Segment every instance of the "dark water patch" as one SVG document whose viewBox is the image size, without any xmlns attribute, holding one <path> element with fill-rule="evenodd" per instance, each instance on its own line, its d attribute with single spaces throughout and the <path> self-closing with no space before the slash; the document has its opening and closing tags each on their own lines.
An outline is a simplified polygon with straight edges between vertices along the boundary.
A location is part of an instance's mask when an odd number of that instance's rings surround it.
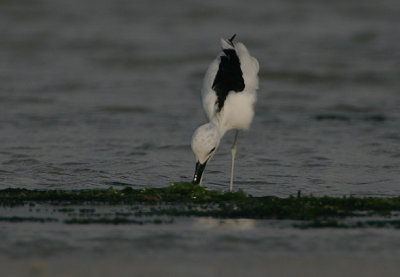
<svg viewBox="0 0 400 277">
<path fill-rule="evenodd" d="M 4 175 L 13 174 L 13 172 L 4 170 L 0 170 L 0 175 Z"/>
<path fill-rule="evenodd" d="M 210 174 L 218 174 L 223 173 L 223 171 L 210 169 L 211 170 L 206 171 Z"/>
<path fill-rule="evenodd" d="M 3 103 L 22 104 L 26 104 L 33 105 L 38 104 L 36 105 L 49 104 L 53 104 L 57 101 L 53 100 L 55 99 L 36 97 L 16 97 L 9 95 L 11 96 L 4 96 L 0 97 L 0 102 Z"/>
<path fill-rule="evenodd" d="M 61 114 L 52 115 L 48 115 L 28 114 L 24 113 L 19 115 L 20 119 L 18 124 L 21 126 L 25 127 L 43 128 L 47 128 L 63 126 L 74 126 L 76 123 L 72 118 L 66 117 Z"/>
<path fill-rule="evenodd" d="M 251 185 L 255 186 L 253 185 L 267 185 L 276 184 L 271 182 L 270 182 L 262 180 L 263 181 L 257 180 L 253 181 L 239 182 L 236 183 L 241 184 L 247 184 L 251 186 Z M 225 186 L 227 185 L 225 184 L 224 184 Z"/>
<path fill-rule="evenodd" d="M 36 88 L 37 91 L 42 93 L 44 92 L 48 92 L 52 93 L 57 92 L 67 92 L 71 93 L 78 92 L 82 91 L 84 89 L 88 89 L 95 88 L 95 85 L 91 84 L 87 84 L 85 81 L 71 80 L 65 80 L 67 81 L 62 81 L 52 84 L 46 84 Z"/>
<path fill-rule="evenodd" d="M 99 111 L 111 114 L 142 114 L 151 112 L 151 109 L 148 108 L 143 106 L 103 106 L 98 109 Z"/>
<path fill-rule="evenodd" d="M 325 184 L 325 181 L 319 178 L 310 178 L 309 181 L 312 184 L 317 185 L 321 185 Z M 327 186 L 325 187 L 329 188 L 331 187 Z M 321 166 L 317 166 L 315 167 L 320 167 Z M 312 166 L 310 167 L 314 167 L 315 166 Z"/>
<path fill-rule="evenodd" d="M 382 168 L 387 169 L 399 169 L 400 167 L 399 165 L 383 165 Z M 394 155 L 391 157 L 395 158 L 399 158 L 400 157 L 400 153 L 398 155 Z"/>
<path fill-rule="evenodd" d="M 378 35 L 377 33 L 371 30 L 365 30 L 367 31 L 363 31 L 356 33 L 357 34 L 353 35 L 352 40 L 358 43 L 365 44 L 371 43 L 377 39 Z"/>
<path fill-rule="evenodd" d="M 279 163 L 279 160 L 274 159 L 262 158 L 258 158 L 257 161 L 268 163 Z"/>
<path fill-rule="evenodd" d="M 128 183 L 117 181 L 114 181 L 110 182 L 105 182 L 106 185 L 114 186 L 118 186 L 129 187 L 136 186 L 133 184 Z"/>
<path fill-rule="evenodd" d="M 300 155 L 304 155 L 315 154 L 317 152 L 315 148 L 307 147 L 298 147 L 298 146 L 294 148 L 287 151 L 286 153 L 289 154 Z"/>
<path fill-rule="evenodd" d="M 340 114 L 330 113 L 326 113 L 324 114 L 319 114 L 314 116 L 314 120 L 315 119 L 319 121 L 325 120 L 328 121 L 344 121 L 348 122 L 352 120 L 351 119 L 348 115 Z"/>
<path fill-rule="evenodd" d="M 147 150 L 156 149 L 158 146 L 154 143 L 150 142 L 146 142 L 134 148 L 137 150 Z"/>
<path fill-rule="evenodd" d="M 314 115 L 313 118 L 318 121 L 340 121 L 344 122 L 361 121 L 369 122 L 380 123 L 384 122 L 388 120 L 388 117 L 386 115 L 378 113 L 374 114 L 357 114 L 335 113 L 319 113 L 321 114 Z"/>
<path fill-rule="evenodd" d="M 173 150 L 188 150 L 190 149 L 190 145 L 186 144 L 174 145 L 170 144 L 172 145 L 162 145 L 157 147 L 157 149 L 164 150 L 170 149 Z"/>
<path fill-rule="evenodd" d="M 302 163 L 302 167 L 309 168 L 313 168 L 324 167 L 328 166 L 326 164 L 318 163 L 311 161 L 306 161 L 306 163 L 305 161 L 303 165 Z"/>
<path fill-rule="evenodd" d="M 311 157 L 312 159 L 322 161 L 329 161 L 330 159 L 326 157 L 320 156 L 315 156 Z"/>
<path fill-rule="evenodd" d="M 372 114 L 370 115 L 366 115 L 361 118 L 365 121 L 378 122 L 383 122 L 387 120 L 388 119 L 386 115 L 380 114 Z"/>
<path fill-rule="evenodd" d="M 18 159 L 22 160 L 30 157 L 29 155 L 23 154 L 13 154 L 12 157 L 12 159 Z"/>
<path fill-rule="evenodd" d="M 80 173 L 97 173 L 101 174 L 100 173 L 104 174 L 105 173 L 104 171 L 100 171 L 96 169 L 88 168 L 77 168 L 73 170 L 73 172 Z"/>
<path fill-rule="evenodd" d="M 130 152 L 129 155 L 130 156 L 144 156 L 148 154 L 148 153 L 141 151 L 132 151 L 134 152 Z"/>
<path fill-rule="evenodd" d="M 300 177 L 295 175 L 279 174 L 269 174 L 266 176 L 271 177 L 286 178 L 297 178 Z"/>
<path fill-rule="evenodd" d="M 5 165 L 36 165 L 40 163 L 38 160 L 34 159 L 13 159 L 6 161 L 1 164 Z"/>
<path fill-rule="evenodd" d="M 359 106 L 352 105 L 348 104 L 336 104 L 338 105 L 334 105 L 327 108 L 327 110 L 335 112 L 354 113 L 370 113 L 375 111 L 375 109 L 371 107 Z"/>
<path fill-rule="evenodd" d="M 395 141 L 400 141 L 400 132 L 396 133 L 391 133 L 393 132 L 389 133 L 388 133 L 381 137 L 384 139 L 387 139 Z"/>
<path fill-rule="evenodd" d="M 363 72 L 365 73 L 360 73 L 351 78 L 350 81 L 352 81 L 356 83 L 367 85 L 378 85 L 383 84 L 387 85 L 387 84 L 392 82 L 392 81 L 388 79 L 383 77 L 379 74 L 374 72 Z"/>
<path fill-rule="evenodd" d="M 30 151 L 31 150 L 39 150 L 43 149 L 41 147 L 25 146 L 17 146 L 15 147 L 11 147 L 8 149 L 15 150 L 24 150 L 24 151 L 26 150 Z"/>
<path fill-rule="evenodd" d="M 58 176 L 72 176 L 74 175 L 66 171 L 66 169 L 50 165 L 48 165 L 44 168 L 40 169 L 36 172 L 41 173 L 48 175 L 50 175 L 49 177 L 53 175 Z"/>
<path fill-rule="evenodd" d="M 73 166 L 80 166 L 87 165 L 87 163 L 77 162 L 67 162 L 59 164 L 62 166 L 68 166 L 66 167 Z"/>
</svg>

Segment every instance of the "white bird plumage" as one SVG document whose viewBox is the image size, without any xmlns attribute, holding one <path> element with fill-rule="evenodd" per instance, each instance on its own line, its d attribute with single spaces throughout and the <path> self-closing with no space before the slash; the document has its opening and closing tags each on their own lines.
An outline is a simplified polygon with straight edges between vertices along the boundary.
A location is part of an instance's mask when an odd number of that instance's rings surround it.
<svg viewBox="0 0 400 277">
<path fill-rule="evenodd" d="M 232 150 L 232 165 L 230 187 L 232 191 L 234 162 L 238 130 L 245 130 L 249 128 L 254 115 L 254 105 L 257 99 L 256 92 L 258 88 L 258 77 L 259 65 L 257 60 L 250 55 L 245 45 L 239 42 L 233 43 L 234 36 L 229 40 L 221 39 L 222 52 L 217 57 L 210 65 L 205 76 L 201 93 L 204 110 L 210 122 L 197 128 L 193 135 L 191 145 L 197 161 L 195 174 L 192 183 L 201 184 L 204 168 L 217 149 L 221 139 L 228 130 L 236 129 L 235 141 Z"/>
</svg>

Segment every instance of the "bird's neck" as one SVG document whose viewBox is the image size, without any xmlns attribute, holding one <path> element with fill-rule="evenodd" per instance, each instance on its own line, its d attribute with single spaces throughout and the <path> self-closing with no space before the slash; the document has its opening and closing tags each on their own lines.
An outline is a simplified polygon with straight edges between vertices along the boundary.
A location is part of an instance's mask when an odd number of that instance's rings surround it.
<svg viewBox="0 0 400 277">
<path fill-rule="evenodd" d="M 223 122 L 216 117 L 211 121 L 210 120 L 210 124 L 214 125 L 215 127 L 218 131 L 220 139 L 221 139 L 228 130 L 228 129 Z"/>
</svg>

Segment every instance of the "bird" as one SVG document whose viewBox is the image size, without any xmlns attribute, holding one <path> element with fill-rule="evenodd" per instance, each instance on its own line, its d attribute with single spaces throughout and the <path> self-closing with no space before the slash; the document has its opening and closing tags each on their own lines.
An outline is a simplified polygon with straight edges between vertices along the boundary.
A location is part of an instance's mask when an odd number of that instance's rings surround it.
<svg viewBox="0 0 400 277">
<path fill-rule="evenodd" d="M 194 131 L 191 142 L 191 147 L 196 159 L 195 173 L 192 182 L 194 184 L 202 185 L 203 174 L 206 166 L 217 150 L 221 140 L 225 133 L 230 130 L 235 130 L 234 142 L 231 149 L 231 155 L 232 157 L 230 183 L 229 190 L 232 191 L 233 187 L 233 181 L 234 165 L 237 148 L 238 134 L 240 130 L 248 130 L 254 116 L 254 108 L 257 98 L 257 91 L 259 87 L 258 73 L 259 71 L 259 64 L 256 58 L 252 57 L 244 44 L 240 42 L 233 42 L 236 36 L 236 33 L 229 39 L 221 38 L 221 46 L 222 50 L 208 67 L 203 81 L 203 85 L 201 91 L 202 105 L 209 122 L 199 127 Z"/>
</svg>

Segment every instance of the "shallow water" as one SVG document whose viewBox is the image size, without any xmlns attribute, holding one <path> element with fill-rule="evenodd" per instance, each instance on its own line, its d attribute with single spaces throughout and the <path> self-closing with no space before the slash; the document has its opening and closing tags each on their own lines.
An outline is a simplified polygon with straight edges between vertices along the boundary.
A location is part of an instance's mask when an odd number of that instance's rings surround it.
<svg viewBox="0 0 400 277">
<path fill-rule="evenodd" d="M 0 232 L 3 238 L 0 265 L 1 271 L 8 276 L 109 276 L 113 275 L 130 276 L 137 274 L 148 276 L 262 276 L 268 273 L 274 276 L 339 276 L 397 276 L 399 267 L 399 231 L 384 229 L 292 229 L 290 221 L 252 220 L 224 220 L 205 218 L 177 218 L 173 224 L 117 225 L 67 225 L 60 223 L 3 223 Z"/>
<path fill-rule="evenodd" d="M 206 121 L 201 109 L 199 92 L 206 68 L 219 49 L 219 39 L 236 33 L 260 63 L 260 88 L 254 121 L 250 130 L 240 134 L 234 186 L 254 195 L 286 196 L 298 193 L 320 195 L 396 196 L 400 194 L 400 97 L 400 31 L 400 4 L 397 0 L 373 1 L 254 1 L 250 4 L 238 1 L 151 1 L 115 1 L 104 3 L 92 0 L 80 1 L 6 1 L 0 3 L 0 187 L 49 188 L 76 189 L 80 188 L 165 186 L 170 182 L 191 181 L 195 161 L 190 149 L 190 138 L 195 128 Z M 314 249 L 309 236 L 323 237 L 320 247 L 315 247 L 315 257 L 331 249 L 336 257 L 354 251 L 336 243 L 344 238 L 334 236 L 324 231 L 291 231 L 279 233 L 280 239 L 304 243 L 298 254 Z M 226 190 L 229 177 L 232 133 L 228 133 L 207 169 L 204 181 L 209 188 Z M 56 224 L 2 225 L 2 232 L 10 247 L 24 237 L 23 233 L 36 228 L 47 235 Z M 186 225 L 180 223 L 169 227 L 178 241 Z M 286 253 L 292 248 L 271 246 L 275 239 L 269 239 L 264 246 Z M 90 236 L 83 240 L 83 249 L 90 248 L 86 241 L 93 239 L 101 249 L 107 244 Z M 89 226 L 101 232 L 112 232 L 114 226 Z M 202 254 L 192 260 L 208 260 L 208 248 L 204 244 Z M 222 227 L 218 224 L 217 231 L 210 231 L 211 241 L 217 241 Z M 384 236 L 386 231 L 366 231 L 373 238 Z M 257 227 L 253 233 L 278 232 L 273 229 Z M 105 260 L 120 261 L 112 254 L 105 254 Z M 120 235 L 104 233 L 100 236 L 112 239 Z M 399 253 L 395 247 L 388 250 L 389 256 Z M 247 242 L 245 248 L 251 250 L 259 247 Z M 77 230 L 72 227 L 66 231 L 66 238 Z M 123 232 L 129 237 L 131 226 L 125 226 Z M 57 249 L 64 253 L 70 247 L 61 245 Z M 189 224 L 196 234 L 204 231 Z M 232 240 L 231 249 L 241 248 Z M 373 247 L 359 250 L 370 254 Z M 398 234 L 389 232 L 388 241 Z M 119 248 L 123 242 L 114 244 L 117 253 Z M 144 226 L 156 232 L 159 227 Z M 345 240 L 351 239 L 353 234 L 347 234 Z M 33 235 L 32 241 L 42 241 Z M 191 240 L 183 239 L 183 246 Z M 159 265 L 161 256 L 155 255 Z M 244 258 L 245 253 L 234 256 Z"/>
<path fill-rule="evenodd" d="M 219 37 L 236 32 L 261 64 L 260 87 L 255 119 L 250 131 L 240 135 L 235 186 L 255 195 L 269 194 L 287 196 L 301 190 L 306 193 L 334 195 L 399 195 L 400 160 L 399 105 L 400 39 L 398 30 L 400 6 L 396 1 L 375 2 L 341 1 L 330 3 L 315 1 L 289 1 L 255 2 L 247 8 L 238 2 L 228 6 L 198 1 L 187 6 L 178 1 L 169 2 L 167 10 L 154 8 L 145 1 L 121 1 L 100 5 L 95 1 L 55 1 L 13 2 L 5 1 L 0 4 L 1 23 L 0 108 L 0 182 L 2 187 L 51 188 L 83 188 L 131 185 L 138 186 L 163 186 L 172 181 L 191 180 L 194 168 L 194 158 L 189 146 L 192 131 L 206 120 L 201 109 L 199 94 L 204 72 L 219 49 Z M 225 189 L 229 177 L 232 134 L 227 134 L 217 154 L 208 167 L 204 182 L 213 188 Z M 163 2 L 155 2 L 161 7 Z"/>
</svg>

